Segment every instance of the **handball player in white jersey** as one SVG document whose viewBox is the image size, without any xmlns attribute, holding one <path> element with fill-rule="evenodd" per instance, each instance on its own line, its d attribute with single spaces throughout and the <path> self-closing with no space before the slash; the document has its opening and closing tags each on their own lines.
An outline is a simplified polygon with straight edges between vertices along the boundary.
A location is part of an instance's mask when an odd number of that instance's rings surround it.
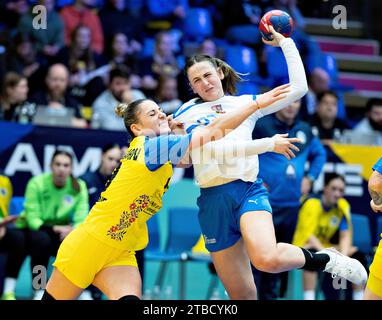
<svg viewBox="0 0 382 320">
<path fill-rule="evenodd" d="M 289 77 L 289 91 L 284 99 L 278 101 L 263 109 L 257 111 L 237 128 L 220 140 L 208 143 L 201 148 L 190 152 L 197 182 L 201 189 L 201 194 L 198 199 L 199 213 L 199 220 L 207 249 L 210 251 L 215 268 L 228 294 L 231 299 L 256 299 L 256 289 L 250 265 L 251 262 L 258 269 L 265 272 L 277 273 L 297 268 L 317 271 L 322 270 L 345 278 L 354 283 L 359 284 L 366 282 L 367 272 L 358 261 L 347 257 L 331 249 L 325 249 L 316 253 L 285 243 L 277 243 L 272 220 L 272 210 L 268 200 L 268 192 L 258 177 L 258 154 L 273 151 L 283 154 L 289 158 L 294 156 L 292 149 L 297 150 L 291 142 L 297 142 L 279 134 L 271 138 L 252 140 L 252 134 L 256 121 L 263 116 L 276 112 L 304 96 L 308 90 L 305 72 L 299 53 L 292 39 L 284 37 L 269 26 L 273 36 L 273 41 L 263 41 L 269 45 L 280 46 L 287 61 Z M 182 105 L 173 115 L 174 120 L 182 123 L 187 134 L 207 124 L 216 118 L 256 99 L 255 95 L 233 96 L 236 92 L 235 84 L 240 80 L 240 75 L 222 60 L 203 55 L 197 55 L 187 59 L 185 71 L 191 87 L 197 97 Z M 237 152 L 237 156 L 232 156 L 232 152 Z"/>
</svg>

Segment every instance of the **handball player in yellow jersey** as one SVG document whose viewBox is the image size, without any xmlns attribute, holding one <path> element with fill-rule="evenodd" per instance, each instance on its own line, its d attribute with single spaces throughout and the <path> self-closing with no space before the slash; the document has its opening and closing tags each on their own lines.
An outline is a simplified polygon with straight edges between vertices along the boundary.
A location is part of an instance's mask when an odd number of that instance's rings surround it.
<svg viewBox="0 0 382 320">
<path fill-rule="evenodd" d="M 54 265 L 54 269 L 44 293 L 43 300 L 64 300 L 75 299 L 81 294 L 82 290 L 92 284 L 99 288 L 110 300 L 135 300 L 141 298 L 141 279 L 135 257 L 135 251 L 145 248 L 148 242 L 147 220 L 161 208 L 163 194 L 168 188 L 173 169 L 191 149 L 199 147 L 206 143 L 223 137 L 230 129 L 234 129 L 256 111 L 284 98 L 289 89 L 289 85 L 283 85 L 263 94 L 259 98 L 228 113 L 205 127 L 190 134 L 181 136 L 172 134 L 166 116 L 155 102 L 145 99 L 135 101 L 129 104 L 121 104 L 117 106 L 116 113 L 123 118 L 128 132 L 133 139 L 122 160 L 120 165 L 114 172 L 101 195 L 84 222 L 67 236 L 60 246 Z M 292 149 L 299 151 L 292 143 L 294 139 L 285 138 L 284 148 L 293 154 Z"/>
<path fill-rule="evenodd" d="M 370 272 L 366 287 L 364 294 L 364 300 L 382 300 L 382 239 L 379 244 L 375 253 L 373 261 L 370 267 Z M 373 167 L 373 172 L 369 180 L 368 185 L 370 195 L 372 199 L 370 203 L 371 208 L 375 212 L 382 212 L 382 158 L 380 158 L 377 163 Z"/>
</svg>

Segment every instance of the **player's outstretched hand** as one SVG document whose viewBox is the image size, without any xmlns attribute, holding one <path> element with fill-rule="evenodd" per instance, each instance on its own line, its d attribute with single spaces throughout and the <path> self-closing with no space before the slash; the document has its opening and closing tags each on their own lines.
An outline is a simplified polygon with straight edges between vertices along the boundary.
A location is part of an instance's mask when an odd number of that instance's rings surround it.
<svg viewBox="0 0 382 320">
<path fill-rule="evenodd" d="M 262 38 L 262 41 L 266 44 L 273 46 L 280 46 L 280 41 L 284 39 L 285 37 L 281 34 L 275 31 L 272 25 L 270 25 L 264 24 L 268 31 L 272 33 L 272 41 L 264 40 L 266 39 Z M 271 63 L 273 62 L 268 62 Z"/>
<path fill-rule="evenodd" d="M 255 102 L 257 103 L 260 108 L 260 109 L 265 108 L 277 101 L 278 101 L 286 97 L 286 92 L 287 94 L 290 90 L 290 84 L 284 84 L 273 89 L 258 96 Z"/>
<path fill-rule="evenodd" d="M 293 144 L 296 143 L 302 143 L 302 140 L 298 138 L 286 138 L 288 137 L 288 133 L 284 134 L 277 134 L 272 137 L 274 140 L 275 144 L 273 152 L 284 155 L 288 160 L 295 157 L 293 150 L 298 152 L 299 148 Z"/>
</svg>

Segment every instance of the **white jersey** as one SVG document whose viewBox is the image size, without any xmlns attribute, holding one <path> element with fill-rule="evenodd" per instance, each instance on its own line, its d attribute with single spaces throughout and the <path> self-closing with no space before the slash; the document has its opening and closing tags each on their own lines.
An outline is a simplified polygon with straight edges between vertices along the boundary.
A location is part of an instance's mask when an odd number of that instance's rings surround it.
<svg viewBox="0 0 382 320">
<path fill-rule="evenodd" d="M 257 178 L 259 165 L 258 164 L 258 155 L 246 156 L 238 154 L 222 159 L 218 159 L 211 156 L 211 149 L 218 144 L 224 144 L 228 147 L 238 141 L 252 140 L 252 133 L 257 120 L 265 115 L 275 112 L 304 96 L 308 89 L 303 65 L 297 49 L 292 39 L 288 38 L 282 40 L 280 44 L 287 62 L 290 81 L 290 91 L 285 99 L 280 100 L 265 108 L 258 110 L 233 131 L 228 134 L 222 139 L 205 144 L 200 148 L 191 150 L 191 156 L 197 182 L 199 186 L 204 187 L 222 184 L 224 180 L 233 180 L 240 179 L 244 181 L 253 181 Z M 193 99 L 181 106 L 174 114 L 175 119 L 184 123 L 184 128 L 188 134 L 196 128 L 200 126 L 205 126 L 218 117 L 219 117 L 255 100 L 258 97 L 254 95 L 230 96 L 226 95 L 212 102 L 204 102 L 198 98 Z M 270 151 L 273 146 L 271 141 L 264 151 Z"/>
<path fill-rule="evenodd" d="M 212 179 L 219 177 L 230 179 L 242 179 L 245 181 L 255 181 L 258 171 L 258 155 L 250 156 L 243 160 L 237 161 L 234 156 L 223 159 L 217 159 L 211 156 L 211 149 L 214 144 L 220 144 L 230 139 L 233 144 L 235 140 L 252 140 L 252 134 L 257 118 L 260 117 L 259 113 L 255 113 L 246 120 L 238 127 L 223 138 L 223 139 L 208 143 L 200 148 L 192 149 L 191 156 L 197 182 L 201 186 L 210 184 Z M 250 95 L 244 95 L 240 96 L 225 96 L 212 102 L 205 102 L 199 103 L 194 99 L 185 104 L 185 108 L 174 115 L 175 119 L 184 123 L 184 128 L 188 134 L 194 129 L 198 127 L 207 125 L 216 118 L 230 112 L 239 107 L 248 103 L 256 97 Z"/>
</svg>

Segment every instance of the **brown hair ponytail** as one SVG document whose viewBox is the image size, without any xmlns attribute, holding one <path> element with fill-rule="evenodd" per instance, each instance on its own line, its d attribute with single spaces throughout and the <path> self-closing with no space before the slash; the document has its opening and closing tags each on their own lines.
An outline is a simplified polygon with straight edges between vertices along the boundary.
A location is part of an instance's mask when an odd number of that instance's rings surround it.
<svg viewBox="0 0 382 320">
<path fill-rule="evenodd" d="M 224 92 L 232 95 L 236 94 L 237 92 L 236 84 L 242 80 L 241 76 L 244 75 L 236 71 L 229 65 L 225 62 L 223 60 L 206 55 L 200 54 L 196 54 L 186 59 L 185 72 L 187 77 L 187 72 L 190 67 L 199 62 L 206 61 L 210 62 L 215 68 L 215 69 L 219 69 L 223 72 L 224 78 L 222 81 L 222 84 Z"/>
</svg>

